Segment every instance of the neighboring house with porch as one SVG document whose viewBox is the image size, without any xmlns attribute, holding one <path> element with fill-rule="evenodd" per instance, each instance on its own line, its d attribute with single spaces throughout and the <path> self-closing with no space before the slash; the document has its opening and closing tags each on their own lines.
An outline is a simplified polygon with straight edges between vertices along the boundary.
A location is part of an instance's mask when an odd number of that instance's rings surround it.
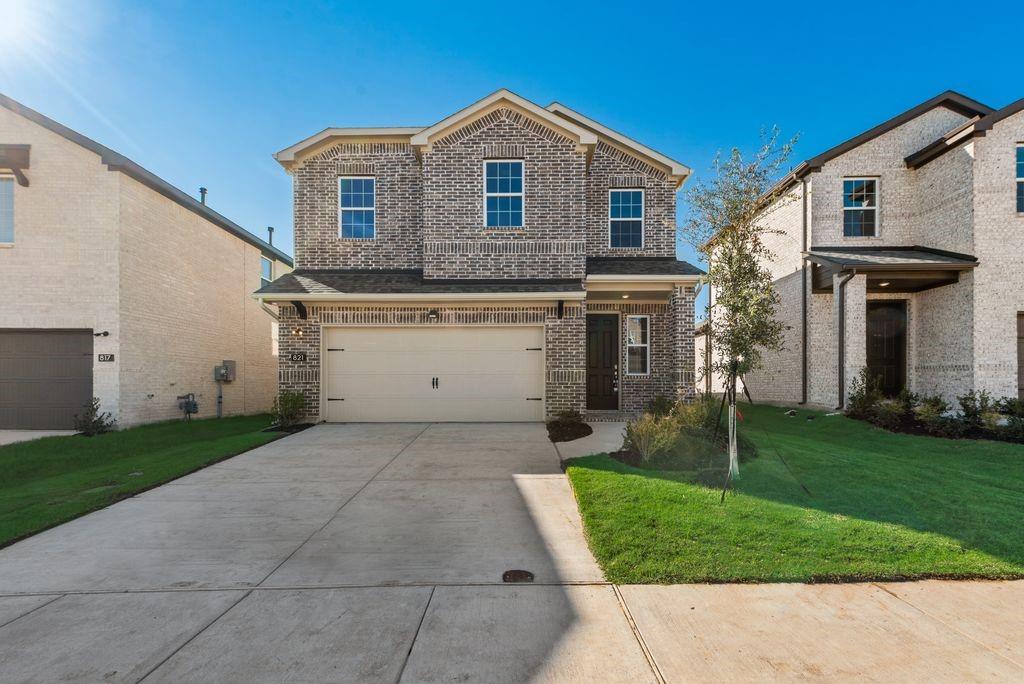
<svg viewBox="0 0 1024 684">
<path fill-rule="evenodd" d="M 200 417 L 217 415 L 218 388 L 213 369 L 227 359 L 235 364 L 234 380 L 220 384 L 223 414 L 268 412 L 276 391 L 277 359 L 272 347 L 274 320 L 251 296 L 251 292 L 292 266 L 288 256 L 122 155 L 7 97 L 0 95 L 0 304 L 0 429 L 66 429 L 93 395 L 122 426 L 181 417 L 178 396 L 195 394 Z"/>
<path fill-rule="evenodd" d="M 675 258 L 676 193 L 691 171 L 680 163 L 557 103 L 544 108 L 503 89 L 432 125 L 408 128 L 329 128 L 274 155 L 294 180 L 295 270 L 258 291 L 257 299 L 280 306 L 281 389 L 303 392 L 311 418 L 334 421 L 537 421 L 567 409 L 610 416 L 640 410 L 656 395 L 688 397 L 694 393 L 694 289 L 702 271 Z"/>
<path fill-rule="evenodd" d="M 855 376 L 866 366 L 889 396 L 905 387 L 917 393 L 943 395 L 948 401 L 971 390 L 985 390 L 995 396 L 1018 396 L 1024 386 L 1024 276 L 1024 99 L 997 111 L 951 90 L 931 99 L 799 165 L 769 193 L 763 221 L 778 233 L 767 237 L 776 258 L 769 265 L 782 300 L 780 314 L 787 327 L 784 351 L 767 355 L 765 367 L 745 380 L 755 400 L 843 407 Z"/>
</svg>

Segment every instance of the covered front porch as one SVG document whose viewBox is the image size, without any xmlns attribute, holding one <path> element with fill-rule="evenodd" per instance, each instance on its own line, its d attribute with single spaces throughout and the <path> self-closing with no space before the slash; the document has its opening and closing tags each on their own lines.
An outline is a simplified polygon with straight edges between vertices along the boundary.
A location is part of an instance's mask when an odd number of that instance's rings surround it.
<svg viewBox="0 0 1024 684">
<path fill-rule="evenodd" d="M 585 406 L 587 418 L 593 421 L 623 420 L 642 412 L 655 397 L 663 396 L 671 400 L 692 397 L 694 393 L 694 354 L 693 341 L 694 301 L 702 272 L 689 264 L 672 258 L 632 257 L 588 258 L 586 286 L 586 389 Z"/>
<path fill-rule="evenodd" d="M 969 341 L 971 334 L 971 272 L 977 265 L 977 259 L 970 255 L 917 246 L 909 247 L 818 247 L 803 254 L 811 264 L 812 303 L 811 316 L 823 319 L 825 310 L 831 309 L 831 322 L 822 320 L 808 344 L 829 348 L 835 357 L 820 365 L 833 368 L 835 374 L 812 368 L 818 384 L 812 390 L 819 403 L 845 407 L 855 379 L 865 367 L 887 396 L 895 396 L 905 389 L 920 393 L 954 396 L 966 384 L 962 376 L 970 371 Z M 831 344 L 821 345 L 826 337 Z"/>
</svg>

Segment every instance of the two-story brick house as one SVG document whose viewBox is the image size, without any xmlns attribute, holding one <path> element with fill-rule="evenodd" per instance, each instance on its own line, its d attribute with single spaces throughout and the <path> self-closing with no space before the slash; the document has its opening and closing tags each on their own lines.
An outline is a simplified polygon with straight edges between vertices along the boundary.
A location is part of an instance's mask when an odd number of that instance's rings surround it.
<svg viewBox="0 0 1024 684">
<path fill-rule="evenodd" d="M 693 304 L 699 270 L 675 257 L 676 195 L 690 169 L 557 103 L 544 108 L 502 89 L 431 126 L 410 128 L 330 128 L 274 155 L 294 179 L 295 270 L 258 291 L 255 297 L 280 306 L 281 389 L 303 391 L 311 417 L 331 421 L 536 421 L 563 410 L 635 412 L 657 395 L 689 397 L 693 392 Z"/>
<path fill-rule="evenodd" d="M 797 166 L 773 190 L 763 220 L 778 233 L 768 236 L 775 258 L 770 265 L 782 302 L 781 317 L 788 326 L 784 351 L 769 355 L 764 369 L 745 378 L 755 400 L 843 407 L 854 379 L 864 367 L 881 380 L 883 390 L 892 396 L 903 388 L 952 399 L 971 390 L 985 390 L 995 396 L 1018 396 L 1024 387 L 1024 182 L 1024 99 L 997 111 L 959 94 L 947 91 Z"/>
</svg>

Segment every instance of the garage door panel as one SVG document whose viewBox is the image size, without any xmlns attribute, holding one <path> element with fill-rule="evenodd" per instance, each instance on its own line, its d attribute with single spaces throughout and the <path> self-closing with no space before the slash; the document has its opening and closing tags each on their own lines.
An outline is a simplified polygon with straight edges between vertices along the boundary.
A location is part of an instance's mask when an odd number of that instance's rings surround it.
<svg viewBox="0 0 1024 684">
<path fill-rule="evenodd" d="M 92 359 L 93 337 L 90 331 L 18 330 L 0 330 L 0 429 L 65 429 L 73 427 L 73 417 L 93 395 Z"/>
<path fill-rule="evenodd" d="M 324 335 L 325 343 L 328 350 L 324 372 L 326 397 L 337 400 L 327 402 L 326 419 L 332 421 L 525 421 L 543 420 L 544 359 L 542 327 L 518 327 L 342 328 L 327 328 Z"/>
</svg>

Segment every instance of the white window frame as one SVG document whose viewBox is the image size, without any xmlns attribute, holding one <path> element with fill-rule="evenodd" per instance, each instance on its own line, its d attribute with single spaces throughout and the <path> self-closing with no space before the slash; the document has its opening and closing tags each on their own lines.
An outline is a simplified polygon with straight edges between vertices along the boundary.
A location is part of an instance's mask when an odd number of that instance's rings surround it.
<svg viewBox="0 0 1024 684">
<path fill-rule="evenodd" d="M 1018 216 L 1024 217 L 1024 213 L 1017 208 L 1017 195 L 1020 191 L 1020 187 L 1024 184 L 1024 172 L 1017 172 L 1017 156 L 1020 150 L 1024 149 L 1024 142 L 1017 142 L 1014 152 L 1014 165 L 1016 182 L 1014 188 L 1014 198 L 1013 200 L 1015 209 Z"/>
<path fill-rule="evenodd" d="M 337 181 L 337 193 L 338 219 L 337 232 L 339 239 L 345 240 L 364 241 L 376 240 L 378 232 L 378 224 L 376 216 L 377 177 L 373 176 L 359 175 L 339 175 Z M 346 208 L 342 208 L 341 203 L 341 184 L 342 180 L 374 180 L 373 203 L 372 207 Z M 373 215 L 374 228 L 373 237 L 345 237 L 343 234 L 343 226 L 342 215 L 345 210 L 352 211 L 371 211 Z"/>
<path fill-rule="evenodd" d="M 881 181 L 880 177 L 874 176 L 850 176 L 841 178 L 840 194 L 840 204 L 842 211 L 842 220 L 840 225 L 841 237 L 848 240 L 867 239 L 877 238 L 881 236 Z M 845 216 L 847 211 L 863 211 L 865 207 L 845 207 L 845 181 L 873 181 L 875 184 L 875 192 L 876 204 L 874 208 L 875 215 L 874 234 L 870 235 L 849 236 L 845 234 Z"/>
<path fill-rule="evenodd" d="M 0 248 L 13 247 L 15 243 L 14 240 L 15 235 L 14 230 L 15 207 L 14 206 L 15 189 L 17 185 L 16 178 L 12 175 L 4 173 L 0 173 L 0 181 L 11 182 L 11 193 L 12 197 L 11 202 L 11 211 L 12 239 L 9 241 L 0 241 Z"/>
<path fill-rule="evenodd" d="M 519 230 L 525 228 L 527 221 L 525 193 L 526 183 L 526 165 L 524 159 L 489 159 L 484 159 L 481 167 L 483 195 L 482 206 L 482 224 L 486 230 Z M 493 163 L 517 163 L 521 165 L 521 173 L 522 185 L 521 192 L 515 193 L 503 193 L 499 192 L 489 193 L 487 189 L 487 165 Z M 487 198 L 492 197 L 520 197 L 522 209 L 522 226 L 487 226 Z"/>
<path fill-rule="evenodd" d="M 652 339 L 651 318 L 649 315 L 641 315 L 627 314 L 626 319 L 625 326 L 623 330 L 624 346 L 625 351 L 623 362 L 626 376 L 641 377 L 650 375 L 651 371 L 651 343 Z M 646 344 L 631 344 L 629 340 L 629 324 L 632 319 L 646 319 L 646 324 L 647 340 Z M 641 373 L 634 372 L 630 372 L 629 363 L 629 351 L 631 347 L 641 347 L 645 349 L 646 353 L 646 371 Z"/>
<path fill-rule="evenodd" d="M 261 255 L 260 270 L 261 287 L 265 286 L 273 282 L 274 276 L 274 265 L 273 260 L 265 256 Z M 263 267 L 264 263 L 270 264 L 270 281 L 263 277 Z"/>
<path fill-rule="evenodd" d="M 638 250 L 643 250 L 645 247 L 645 234 L 646 196 L 645 189 L 641 188 L 617 187 L 619 188 L 609 188 L 607 197 L 608 199 L 608 221 L 607 225 L 608 239 L 608 249 Z M 613 220 L 622 220 L 635 221 L 638 219 L 613 219 L 611 215 L 611 197 L 613 192 L 637 192 L 638 190 L 641 194 L 641 216 L 639 220 L 641 229 L 641 243 L 640 247 L 628 247 L 612 246 L 611 224 Z"/>
</svg>

